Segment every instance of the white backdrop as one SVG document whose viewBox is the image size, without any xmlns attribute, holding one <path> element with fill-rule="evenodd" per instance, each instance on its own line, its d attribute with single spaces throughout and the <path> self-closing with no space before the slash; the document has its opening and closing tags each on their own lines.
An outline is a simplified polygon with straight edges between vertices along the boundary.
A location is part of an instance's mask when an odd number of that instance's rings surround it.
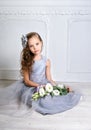
<svg viewBox="0 0 91 130">
<path fill-rule="evenodd" d="M 71 1 L 72 0 L 41 0 L 24 0 L 20 0 L 16 1 L 10 0 L 4 0 L 2 1 L 0 0 L 0 79 L 19 79 L 20 77 L 19 68 L 20 70 L 20 53 L 22 49 L 21 40 L 21 35 L 29 32 L 34 31 L 38 32 L 42 37 L 44 42 L 43 54 L 50 58 L 51 60 L 51 64 L 52 68 L 51 69 L 53 77 L 56 81 L 71 82 L 91 82 L 91 56 L 90 58 L 91 52 L 90 50 L 91 46 L 91 35 L 90 37 L 91 31 L 91 4 L 90 0 L 78 0 L 80 1 L 75 0 Z"/>
</svg>

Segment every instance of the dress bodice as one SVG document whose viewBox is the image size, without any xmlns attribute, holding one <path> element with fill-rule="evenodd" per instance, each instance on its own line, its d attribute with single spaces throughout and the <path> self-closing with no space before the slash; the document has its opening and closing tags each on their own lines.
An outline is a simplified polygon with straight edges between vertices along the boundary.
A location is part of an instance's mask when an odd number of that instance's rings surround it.
<svg viewBox="0 0 91 130">
<path fill-rule="evenodd" d="M 41 56 L 41 59 L 39 60 L 34 61 L 32 68 L 32 72 L 30 74 L 30 80 L 31 80 L 39 84 L 46 84 L 47 83 L 46 74 L 45 75 L 46 71 L 46 66 L 47 58 L 45 56 Z"/>
</svg>

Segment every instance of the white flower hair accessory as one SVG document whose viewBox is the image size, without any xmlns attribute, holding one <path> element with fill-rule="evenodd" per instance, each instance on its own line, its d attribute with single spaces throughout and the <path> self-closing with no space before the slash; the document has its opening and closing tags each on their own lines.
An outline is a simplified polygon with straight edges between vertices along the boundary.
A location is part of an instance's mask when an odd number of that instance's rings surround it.
<svg viewBox="0 0 91 130">
<path fill-rule="evenodd" d="M 25 48 L 26 47 L 27 39 L 26 35 L 22 35 L 21 40 L 23 48 Z"/>
</svg>

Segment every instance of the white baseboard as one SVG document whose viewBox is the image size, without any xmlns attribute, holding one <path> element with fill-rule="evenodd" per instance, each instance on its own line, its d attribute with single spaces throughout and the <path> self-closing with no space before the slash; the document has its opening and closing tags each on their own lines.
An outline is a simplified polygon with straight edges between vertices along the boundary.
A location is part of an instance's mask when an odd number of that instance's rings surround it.
<svg viewBox="0 0 91 130">
<path fill-rule="evenodd" d="M 18 70 L 0 70 L 0 79 L 5 79 L 16 80 L 20 79 L 21 75 L 20 76 L 20 71 Z"/>
<path fill-rule="evenodd" d="M 9 80 L 18 80 L 22 78 L 22 77 L 19 70 L 17 69 L 2 69 L 4 70 L 0 69 L 0 80 L 4 80 L 2 79 Z M 75 79 L 69 78 L 65 78 L 67 79 L 63 78 L 59 79 L 57 77 L 57 81 L 55 78 L 56 81 L 65 82 L 77 82 L 81 83 L 79 82 L 84 83 L 91 83 L 91 80 L 90 79 L 86 79 L 85 77 L 85 79 L 81 79 L 80 77 L 80 79 L 74 78 Z"/>
</svg>

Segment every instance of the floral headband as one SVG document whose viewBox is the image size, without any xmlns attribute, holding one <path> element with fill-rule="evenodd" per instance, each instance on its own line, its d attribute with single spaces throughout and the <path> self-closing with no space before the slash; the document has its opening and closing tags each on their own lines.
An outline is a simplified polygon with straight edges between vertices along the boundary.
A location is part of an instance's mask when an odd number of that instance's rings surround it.
<svg viewBox="0 0 91 130">
<path fill-rule="evenodd" d="M 27 39 L 26 35 L 22 35 L 21 39 L 23 48 L 25 48 L 26 47 Z"/>
</svg>

